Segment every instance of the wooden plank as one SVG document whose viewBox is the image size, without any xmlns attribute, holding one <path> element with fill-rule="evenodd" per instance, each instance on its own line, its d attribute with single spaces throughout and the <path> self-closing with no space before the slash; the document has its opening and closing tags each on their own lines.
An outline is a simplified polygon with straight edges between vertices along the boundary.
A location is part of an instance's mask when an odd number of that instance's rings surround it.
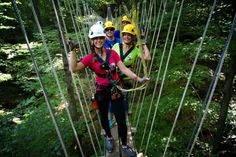
<svg viewBox="0 0 236 157">
<path fill-rule="evenodd" d="M 121 153 L 121 157 L 127 157 L 129 156 L 121 151 L 121 149 L 119 152 L 119 142 L 118 135 L 117 124 L 115 125 L 111 128 L 111 132 L 114 140 L 115 146 L 115 147 L 112 153 L 108 153 L 107 151 L 105 157 L 120 157 L 120 153 Z M 129 126 L 128 125 L 127 141 L 127 142 L 129 146 L 133 147 L 133 138 L 131 130 L 131 127 Z"/>
</svg>

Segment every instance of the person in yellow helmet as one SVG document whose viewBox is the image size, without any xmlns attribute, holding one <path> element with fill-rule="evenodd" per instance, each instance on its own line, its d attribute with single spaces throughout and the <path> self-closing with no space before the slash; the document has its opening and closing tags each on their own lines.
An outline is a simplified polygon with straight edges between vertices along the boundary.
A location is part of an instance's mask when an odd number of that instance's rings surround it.
<svg viewBox="0 0 236 157">
<path fill-rule="evenodd" d="M 142 43 L 142 48 L 138 48 L 136 45 L 135 38 L 136 40 L 136 31 L 135 26 L 131 24 L 126 24 L 128 25 L 125 25 L 123 30 L 122 31 L 122 42 L 124 43 L 118 44 L 118 43 L 114 45 L 112 49 L 116 51 L 121 58 L 122 61 L 126 67 L 130 68 L 134 67 L 134 65 L 138 57 L 141 57 L 141 52 L 143 55 L 144 60 L 151 60 L 151 56 L 148 48 L 146 44 L 147 43 Z M 132 88 L 131 80 L 120 72 L 120 79 L 123 85 L 123 88 L 128 89 Z M 128 112 L 128 96 L 127 92 L 122 94 L 124 95 L 125 108 L 126 112 Z"/>
<path fill-rule="evenodd" d="M 126 24 L 131 24 L 131 22 L 130 18 L 126 15 L 122 16 L 121 20 L 122 24 L 122 28 L 120 29 L 123 29 Z M 114 33 L 114 35 L 115 37 L 120 38 L 120 30 L 116 30 Z"/>
<path fill-rule="evenodd" d="M 141 83 L 149 80 L 150 79 L 145 77 L 141 78 L 139 77 L 124 65 L 119 56 L 114 50 L 109 50 L 104 48 L 104 44 L 105 36 L 104 29 L 101 25 L 95 24 L 89 29 L 89 33 L 88 35 L 90 39 L 91 47 L 92 52 L 83 57 L 80 61 L 77 60 L 77 56 L 76 54 L 78 50 L 77 48 L 72 49 L 69 56 L 69 61 L 70 69 L 73 73 L 78 72 L 86 68 L 90 68 L 96 75 L 96 90 L 95 99 L 97 103 L 102 127 L 105 131 L 105 145 L 106 149 L 109 153 L 113 152 L 114 148 L 114 143 L 110 128 L 109 129 L 108 114 L 108 110 L 110 101 L 114 109 L 115 116 L 118 126 L 118 134 L 121 140 L 122 145 L 121 150 L 125 153 L 130 157 L 137 157 L 136 153 L 127 143 L 127 126 L 125 122 L 125 113 L 122 93 L 121 92 L 118 98 L 117 95 L 119 93 L 114 93 L 115 82 L 119 80 L 119 76 L 117 72 L 117 67 L 128 76 L 133 79 Z"/>
<path fill-rule="evenodd" d="M 127 17 L 129 16 L 123 16 L 122 19 L 122 27 L 123 27 L 127 24 L 131 24 L 131 20 Z"/>
<path fill-rule="evenodd" d="M 104 46 L 105 48 L 112 49 L 113 45 L 116 43 L 121 43 L 121 42 L 120 38 L 114 36 L 115 27 L 112 21 L 107 21 L 104 25 L 104 29 L 106 36 Z"/>
</svg>

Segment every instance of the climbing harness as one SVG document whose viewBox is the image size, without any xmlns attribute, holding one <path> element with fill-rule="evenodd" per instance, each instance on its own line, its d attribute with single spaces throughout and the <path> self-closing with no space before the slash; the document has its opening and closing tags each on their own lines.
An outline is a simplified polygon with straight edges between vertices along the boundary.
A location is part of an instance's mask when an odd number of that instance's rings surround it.
<svg viewBox="0 0 236 157">
<path fill-rule="evenodd" d="M 97 61 L 101 64 L 100 67 L 104 72 L 105 73 L 101 74 L 96 72 L 95 73 L 98 77 L 107 78 L 108 78 L 109 82 L 109 84 L 110 85 L 106 86 L 96 83 L 96 87 L 102 89 L 106 89 L 104 90 L 110 89 L 111 93 L 111 99 L 114 100 L 115 100 L 121 97 L 122 95 L 121 91 L 116 87 L 121 86 L 120 81 L 118 80 L 113 80 L 111 75 L 115 73 L 116 72 L 116 68 L 115 67 L 111 67 L 109 64 L 110 55 L 112 50 L 108 49 L 106 49 L 107 52 L 105 62 L 98 54 L 94 53 L 93 54 L 94 56 L 96 61 Z"/>
<path fill-rule="evenodd" d="M 134 44 L 124 55 L 123 50 L 123 44 L 121 43 L 119 44 L 120 52 L 120 57 L 123 63 L 125 59 L 131 52 L 132 52 L 135 47 Z"/>
</svg>

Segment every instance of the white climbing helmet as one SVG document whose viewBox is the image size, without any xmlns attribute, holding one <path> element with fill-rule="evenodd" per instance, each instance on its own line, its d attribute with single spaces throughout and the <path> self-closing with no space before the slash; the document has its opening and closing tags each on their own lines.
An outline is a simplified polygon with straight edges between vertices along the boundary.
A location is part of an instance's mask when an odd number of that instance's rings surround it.
<svg viewBox="0 0 236 157">
<path fill-rule="evenodd" d="M 103 21 L 97 21 L 96 24 L 103 26 Z"/>
<path fill-rule="evenodd" d="M 97 37 L 105 37 L 106 35 L 104 32 L 104 30 L 102 26 L 98 24 L 95 24 L 91 26 L 89 32 L 89 38 L 91 39 Z"/>
</svg>

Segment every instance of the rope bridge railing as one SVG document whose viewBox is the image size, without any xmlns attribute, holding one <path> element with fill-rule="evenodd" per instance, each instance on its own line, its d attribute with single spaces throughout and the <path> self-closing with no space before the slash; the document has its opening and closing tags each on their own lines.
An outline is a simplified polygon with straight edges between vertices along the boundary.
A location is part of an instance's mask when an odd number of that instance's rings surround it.
<svg viewBox="0 0 236 157">
<path fill-rule="evenodd" d="M 164 46 L 162 53 L 156 78 L 154 79 L 155 83 L 150 105 L 148 109 L 148 113 L 145 115 L 146 122 L 142 133 L 141 143 L 138 150 L 144 149 L 144 153 L 148 155 L 148 150 L 154 125 L 155 123 L 158 108 L 162 94 L 166 76 L 172 52 L 182 10 L 184 4 L 184 0 L 181 0 L 180 4 L 177 0 L 174 3 Z M 168 4 L 168 0 L 161 0 L 159 4 L 154 0 L 152 0 L 148 6 L 146 1 L 143 1 L 142 8 L 133 3 L 133 8 L 130 12 L 133 18 L 133 23 L 135 24 L 138 31 L 138 45 L 141 45 L 140 41 L 139 22 L 146 26 L 145 37 L 147 40 L 151 28 L 155 28 L 151 40 L 152 59 L 148 67 L 141 56 L 141 60 L 136 67 L 136 71 L 140 74 L 142 69 L 145 76 L 149 76 L 153 70 L 154 59 L 157 52 L 157 46 L 164 18 L 165 18 L 166 8 Z M 74 4 L 73 2 L 68 0 L 64 0 L 63 3 L 70 16 L 76 38 L 79 45 L 80 55 L 82 56 L 90 50 L 88 38 L 84 36 L 90 24 L 82 24 L 76 21 L 76 17 L 81 16 L 86 16 L 88 17 L 96 14 L 88 5 L 85 1 L 82 1 L 82 10 L 77 0 Z M 85 90 L 80 77 L 75 77 L 71 72 L 73 88 L 75 88 L 76 94 L 89 136 L 95 155 L 98 156 L 103 153 L 101 145 L 91 114 L 90 115 L 89 101 L 86 97 Z M 196 125 L 186 150 L 186 156 L 190 156 L 202 125 L 206 116 L 209 105 L 211 101 L 224 60 L 232 36 L 236 21 L 234 16 L 231 30 L 219 63 L 206 97 L 203 103 L 205 107 Z M 63 150 L 65 156 L 69 156 L 65 144 L 62 134 L 47 93 L 39 71 L 40 71 L 30 46 L 24 24 L 15 0 L 11 0 L 28 47 L 39 82 L 42 89 L 47 106 Z M 61 99 L 61 101 L 66 103 L 66 110 L 71 126 L 82 156 L 84 156 L 84 152 L 68 108 L 68 104 L 64 94 L 48 48 L 44 34 L 36 14 L 32 0 L 31 1 L 31 7 L 39 33 L 40 33 L 43 45 L 49 61 L 53 76 L 56 82 Z M 188 79 L 177 111 L 175 117 L 165 148 L 164 152 L 162 156 L 166 156 L 167 150 L 169 146 L 181 109 L 195 68 L 210 21 L 216 5 L 216 0 L 214 0 L 199 46 Z M 133 123 L 138 130 L 141 116 L 146 95 L 147 97 L 147 83 L 139 87 L 135 83 L 133 89 L 126 89 L 118 88 L 124 92 L 132 92 L 131 103 L 131 111 L 136 107 Z M 52 6 L 54 11 L 64 50 L 65 55 L 68 59 L 68 51 L 66 43 L 66 36 L 68 36 L 68 31 L 67 26 L 63 17 L 63 13 L 60 9 L 60 1 L 56 0 L 52 0 Z M 173 26 L 173 22 L 175 17 L 176 8 L 179 4 L 179 9 L 168 54 L 166 55 L 167 47 Z M 94 79 L 89 79 L 88 83 L 89 91 L 93 92 L 92 84 L 94 84 Z M 98 18 L 90 19 L 88 23 L 95 23 L 97 19 L 101 19 L 98 14 L 95 16 Z M 86 70 L 85 74 L 87 78 L 95 78 L 90 72 Z M 163 74 L 160 88 L 158 89 L 159 82 L 161 75 L 161 71 Z M 154 101 L 157 91 L 158 95 L 156 103 Z M 134 101 L 137 96 L 139 93 L 139 98 L 136 102 Z M 144 90 L 137 94 L 137 90 Z M 140 104 L 134 107 L 134 103 Z M 165 65 L 164 72 L 162 72 L 162 69 Z M 156 11 L 159 5 L 158 14 Z M 137 15 L 141 16 L 140 21 Z M 148 126 L 151 120 L 151 127 Z M 90 127 L 88 122 L 92 122 Z M 167 55 L 166 62 L 164 60 Z M 84 101 L 86 105 L 82 105 Z M 152 114 L 154 116 L 150 119 Z M 124 6 L 125 9 L 128 9 Z"/>
</svg>

